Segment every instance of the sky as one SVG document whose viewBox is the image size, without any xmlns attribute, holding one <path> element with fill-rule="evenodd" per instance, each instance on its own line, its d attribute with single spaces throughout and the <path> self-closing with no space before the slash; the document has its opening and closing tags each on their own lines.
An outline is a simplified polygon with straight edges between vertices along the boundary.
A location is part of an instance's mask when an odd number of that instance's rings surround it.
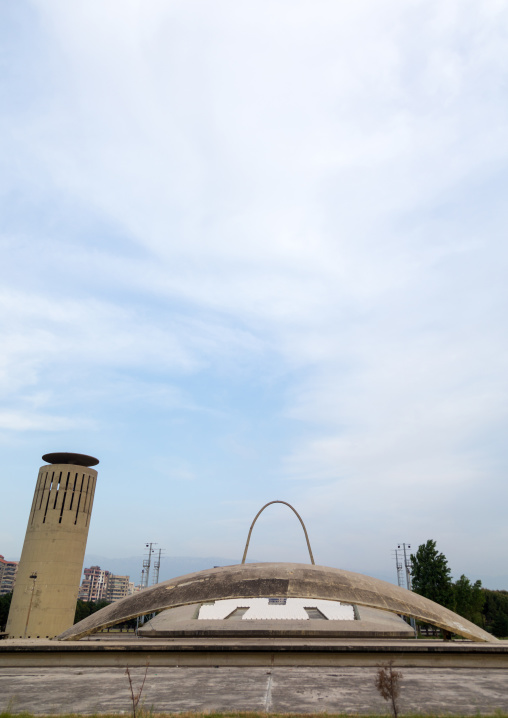
<svg viewBox="0 0 508 718">
<path fill-rule="evenodd" d="M 99 458 L 99 473 L 87 552 L 108 557 L 140 556 L 150 540 L 169 556 L 241 558 L 250 522 L 265 503 L 276 499 L 290 502 L 305 520 L 316 562 L 397 582 L 393 551 L 401 541 L 416 547 L 431 538 L 448 559 L 454 578 L 464 574 L 488 587 L 508 589 L 507 455 L 508 403 L 507 267 L 508 97 L 508 4 L 501 0 L 151 0 L 20 0 L 0 2 L 0 554 L 19 559 L 42 453 L 72 450 Z M 308 562 L 302 527 L 289 509 L 277 503 L 262 514 L 252 534 L 249 560 Z"/>
</svg>

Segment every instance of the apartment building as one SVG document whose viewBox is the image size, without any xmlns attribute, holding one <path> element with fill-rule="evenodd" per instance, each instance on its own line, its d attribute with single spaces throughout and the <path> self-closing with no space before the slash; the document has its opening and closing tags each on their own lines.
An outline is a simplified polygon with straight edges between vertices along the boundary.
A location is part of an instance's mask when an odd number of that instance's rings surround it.
<svg viewBox="0 0 508 718">
<path fill-rule="evenodd" d="M 5 560 L 4 556 L 0 554 L 0 595 L 4 595 L 13 591 L 19 562 Z"/>
<path fill-rule="evenodd" d="M 110 575 L 109 571 L 100 569 L 100 566 L 93 566 L 84 569 L 84 575 L 78 595 L 78 598 L 84 601 L 91 601 L 96 602 L 102 600 L 106 600 L 105 597 L 107 582 Z"/>
<path fill-rule="evenodd" d="M 129 576 L 116 575 L 107 570 L 103 570 L 98 566 L 93 566 L 84 569 L 84 577 L 79 591 L 78 598 L 85 601 L 92 601 L 94 602 L 103 600 L 113 602 L 125 597 L 134 593 L 134 585 Z"/>
<path fill-rule="evenodd" d="M 112 602 L 133 594 L 133 585 L 130 581 L 130 577 L 126 576 L 110 574 L 106 586 L 105 599 Z M 132 590 L 130 589 L 132 584 Z"/>
</svg>

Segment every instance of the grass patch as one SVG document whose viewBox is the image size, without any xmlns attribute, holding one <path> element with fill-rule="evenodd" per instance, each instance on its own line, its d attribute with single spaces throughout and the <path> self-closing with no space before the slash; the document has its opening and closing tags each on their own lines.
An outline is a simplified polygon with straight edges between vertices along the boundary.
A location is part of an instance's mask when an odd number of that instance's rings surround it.
<svg viewBox="0 0 508 718">
<path fill-rule="evenodd" d="M 347 713 L 287 713 L 243 712 L 238 711 L 221 713 L 217 712 L 191 712 L 187 711 L 178 713 L 162 712 L 154 712 L 141 708 L 136 714 L 141 718 L 267 718 L 268 715 L 272 718 L 392 718 L 391 714 L 355 714 Z M 126 711 L 119 713 L 70 714 L 33 714 L 26 712 L 15 713 L 8 711 L 0 712 L 0 718 L 39 718 L 43 715 L 47 718 L 81 718 L 85 715 L 89 718 L 125 718 L 133 713 Z M 413 713 L 407 714 L 399 712 L 399 718 L 473 718 L 508 718 L 508 713 L 496 711 L 489 714 L 449 714 Z"/>
</svg>

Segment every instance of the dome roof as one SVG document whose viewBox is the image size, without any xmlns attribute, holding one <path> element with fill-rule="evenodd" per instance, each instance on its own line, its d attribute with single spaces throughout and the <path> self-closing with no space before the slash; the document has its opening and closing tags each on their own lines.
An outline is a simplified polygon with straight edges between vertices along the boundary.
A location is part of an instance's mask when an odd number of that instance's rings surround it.
<svg viewBox="0 0 508 718">
<path fill-rule="evenodd" d="M 282 563 L 254 563 L 209 569 L 189 574 L 163 582 L 109 605 L 84 619 L 58 636 L 58 640 L 76 640 L 105 628 L 138 616 L 178 606 L 227 598 L 282 597 L 309 598 L 337 601 L 375 608 L 415 618 L 474 641 L 487 642 L 498 641 L 492 635 L 453 612 L 419 595 L 388 582 L 340 569 L 306 564 Z"/>
</svg>

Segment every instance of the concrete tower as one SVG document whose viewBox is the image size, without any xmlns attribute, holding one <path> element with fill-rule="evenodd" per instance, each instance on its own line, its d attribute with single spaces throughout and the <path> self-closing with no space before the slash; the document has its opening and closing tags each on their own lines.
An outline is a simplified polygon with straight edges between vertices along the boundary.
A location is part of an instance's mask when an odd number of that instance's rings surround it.
<svg viewBox="0 0 508 718">
<path fill-rule="evenodd" d="M 51 453 L 41 457 L 50 464 L 40 468 L 12 599 L 6 630 L 10 638 L 52 638 L 73 625 L 97 476 L 97 471 L 89 467 L 96 465 L 100 462 L 92 457 L 74 453 Z"/>
</svg>

